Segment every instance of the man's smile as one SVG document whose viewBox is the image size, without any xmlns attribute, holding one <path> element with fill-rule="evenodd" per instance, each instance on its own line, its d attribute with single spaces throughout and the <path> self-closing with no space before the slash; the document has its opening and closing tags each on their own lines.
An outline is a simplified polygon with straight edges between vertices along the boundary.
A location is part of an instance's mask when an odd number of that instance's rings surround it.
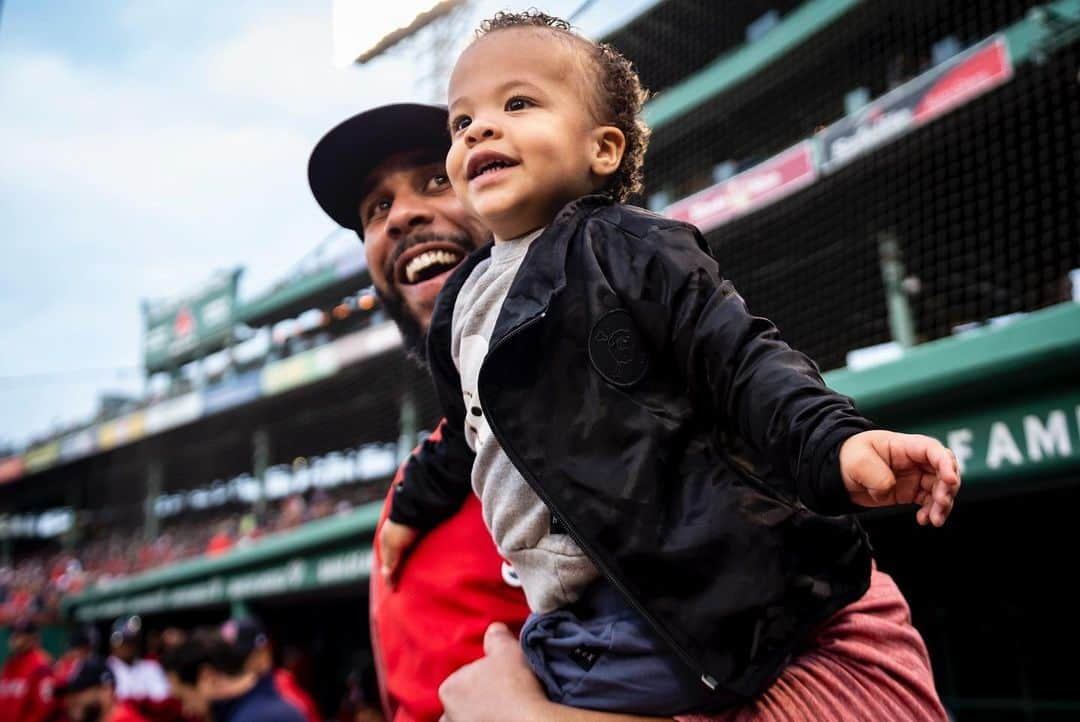
<svg viewBox="0 0 1080 722">
<path fill-rule="evenodd" d="M 415 244 L 400 254 L 393 265 L 393 279 L 396 284 L 406 286 L 422 283 L 453 269 L 464 259 L 466 251 L 451 241 L 439 240 Z"/>
</svg>

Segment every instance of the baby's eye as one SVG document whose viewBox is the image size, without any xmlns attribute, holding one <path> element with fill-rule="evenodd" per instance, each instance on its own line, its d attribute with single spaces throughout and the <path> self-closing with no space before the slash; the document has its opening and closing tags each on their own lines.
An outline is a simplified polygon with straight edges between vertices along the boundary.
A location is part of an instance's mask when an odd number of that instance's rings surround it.
<svg viewBox="0 0 1080 722">
<path fill-rule="evenodd" d="M 449 185 L 449 180 L 447 175 L 443 173 L 438 173 L 429 180 L 427 184 L 427 191 L 436 192 L 444 188 Z"/>
<path fill-rule="evenodd" d="M 455 118 L 451 123 L 451 128 L 452 132 L 458 132 L 468 127 L 471 123 L 471 118 L 463 115 Z"/>
<path fill-rule="evenodd" d="M 532 105 L 532 103 L 529 99 L 522 97 L 513 97 L 507 101 L 505 108 L 508 111 L 520 111 Z"/>
</svg>

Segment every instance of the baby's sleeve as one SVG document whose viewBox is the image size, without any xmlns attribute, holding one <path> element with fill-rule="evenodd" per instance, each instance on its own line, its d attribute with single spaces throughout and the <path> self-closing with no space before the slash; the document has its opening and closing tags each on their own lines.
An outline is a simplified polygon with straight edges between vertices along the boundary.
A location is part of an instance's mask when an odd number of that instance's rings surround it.
<svg viewBox="0 0 1080 722">
<path fill-rule="evenodd" d="M 395 486 L 389 517 L 392 521 L 424 531 L 429 530 L 455 513 L 471 491 L 471 474 L 473 454 L 466 444 L 462 429 L 455 430 L 445 420 L 440 427 L 440 434 L 434 434 L 412 453 L 406 464 L 402 478 Z"/>
<path fill-rule="evenodd" d="M 850 435 L 872 428 L 872 424 L 858 413 L 850 399 L 827 388 L 814 361 L 784 343 L 772 321 L 752 315 L 730 281 L 723 279 L 699 232 L 690 225 L 674 224 L 658 228 L 650 241 L 656 252 L 648 266 L 651 276 L 645 294 L 656 292 L 664 297 L 656 299 L 667 307 L 667 337 L 678 367 L 685 370 L 688 387 L 695 403 L 703 406 L 724 430 L 738 435 L 777 466 L 788 469 L 801 501 L 820 513 L 841 513 L 853 510 L 839 472 L 838 449 Z"/>
</svg>

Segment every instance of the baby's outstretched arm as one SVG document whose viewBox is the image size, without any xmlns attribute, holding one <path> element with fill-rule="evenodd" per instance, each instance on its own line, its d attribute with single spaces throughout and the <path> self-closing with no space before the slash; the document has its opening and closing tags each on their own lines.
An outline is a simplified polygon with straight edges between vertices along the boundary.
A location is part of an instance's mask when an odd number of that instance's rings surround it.
<svg viewBox="0 0 1080 722">
<path fill-rule="evenodd" d="M 954 454 L 933 437 L 880 430 L 872 430 L 856 434 L 847 439 L 840 448 L 839 459 L 843 482 L 853 502 L 867 508 L 901 504 L 918 504 L 916 518 L 920 525 L 932 524 L 939 527 L 945 523 L 961 485 L 959 469 Z"/>
</svg>

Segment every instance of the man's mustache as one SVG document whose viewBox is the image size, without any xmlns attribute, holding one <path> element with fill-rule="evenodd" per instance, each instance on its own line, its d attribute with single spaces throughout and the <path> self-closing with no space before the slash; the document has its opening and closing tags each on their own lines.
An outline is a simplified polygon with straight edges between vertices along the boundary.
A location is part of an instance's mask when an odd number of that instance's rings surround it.
<svg viewBox="0 0 1080 722">
<path fill-rule="evenodd" d="M 392 293 L 396 293 L 397 280 L 394 271 L 397 262 L 404 253 L 414 246 L 434 242 L 448 242 L 458 246 L 468 255 L 474 248 L 471 237 L 464 232 L 452 234 L 429 231 L 423 231 L 404 238 L 393 250 L 388 256 L 384 266 L 384 276 L 387 280 Z"/>
</svg>

